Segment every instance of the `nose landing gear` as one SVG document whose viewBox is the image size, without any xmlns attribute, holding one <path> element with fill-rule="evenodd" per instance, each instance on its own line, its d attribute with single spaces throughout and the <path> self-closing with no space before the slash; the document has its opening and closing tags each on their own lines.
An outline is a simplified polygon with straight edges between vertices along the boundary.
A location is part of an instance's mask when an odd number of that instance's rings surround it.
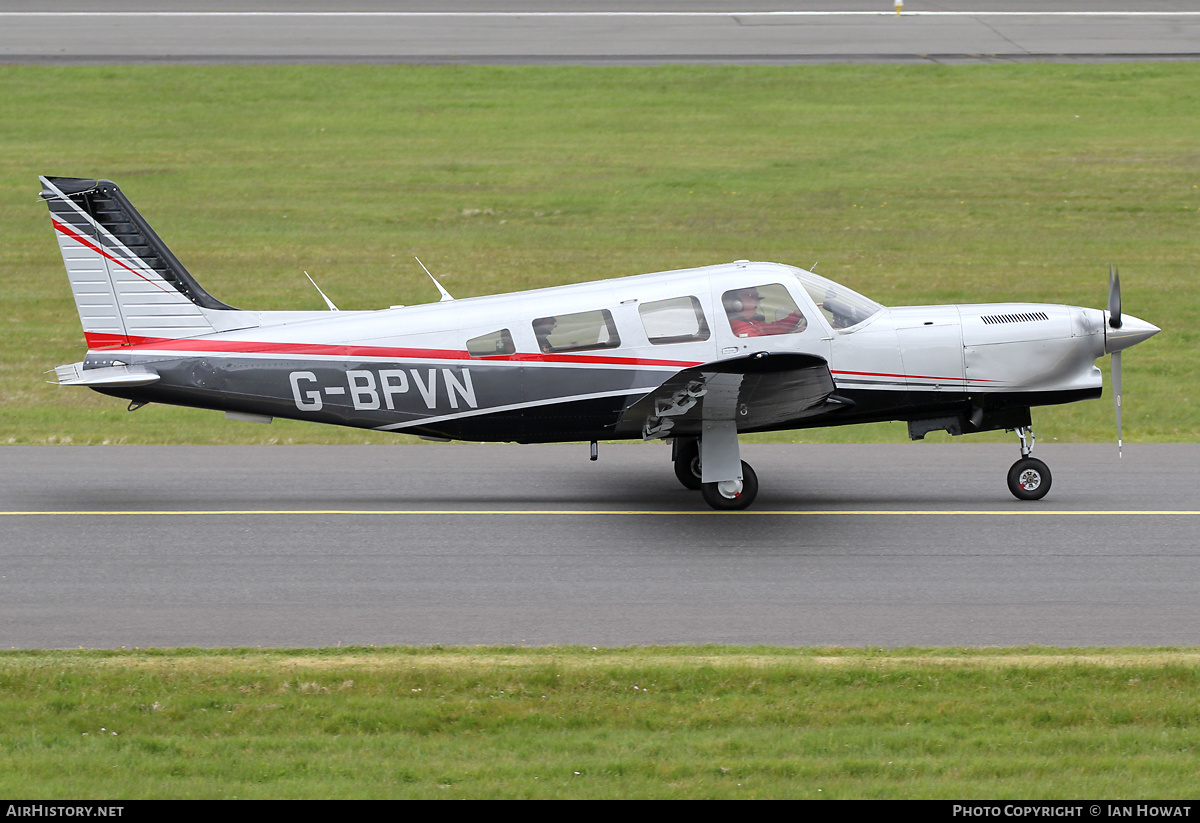
<svg viewBox="0 0 1200 823">
<path fill-rule="evenodd" d="M 1007 481 L 1010 492 L 1017 498 L 1023 500 L 1039 500 L 1048 493 L 1052 480 L 1051 472 L 1044 462 L 1030 456 L 1036 439 L 1031 426 L 1015 428 L 1019 439 L 1022 457 L 1008 470 Z"/>
</svg>

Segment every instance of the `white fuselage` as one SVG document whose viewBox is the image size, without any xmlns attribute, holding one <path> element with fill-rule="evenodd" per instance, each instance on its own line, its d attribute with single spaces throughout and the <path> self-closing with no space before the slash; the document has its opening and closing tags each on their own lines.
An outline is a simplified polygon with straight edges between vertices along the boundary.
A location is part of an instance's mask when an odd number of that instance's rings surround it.
<svg viewBox="0 0 1200 823">
<path fill-rule="evenodd" d="M 830 313 L 842 298 L 840 287 L 809 272 L 780 264 L 741 262 L 714 266 L 368 312 L 312 312 L 302 313 L 208 312 L 225 328 L 245 323 L 244 328 L 178 339 L 142 338 L 135 346 L 91 352 L 97 366 L 118 351 L 120 361 L 165 373 L 201 357 L 215 374 L 175 392 L 189 404 L 441 436 L 457 436 L 455 422 L 499 412 L 535 419 L 540 408 L 584 401 L 626 407 L 682 369 L 763 352 L 810 354 L 827 361 L 838 394 L 853 400 L 854 410 L 808 420 L 801 425 L 833 425 L 865 419 L 911 419 L 970 398 L 1011 393 L 1017 406 L 1060 402 L 1098 395 L 1102 378 L 1093 361 L 1105 352 L 1104 312 L 1062 305 L 1004 304 L 884 308 L 871 303 L 851 318 Z M 784 289 L 808 323 L 801 331 L 767 336 L 738 335 L 722 301 L 732 290 L 777 287 Z M 603 347 L 549 352 L 540 347 L 534 320 L 599 312 L 612 316 Z M 699 308 L 706 331 L 687 339 L 655 338 L 643 312 L 645 306 L 686 299 Z M 267 366 L 280 372 L 285 397 L 257 396 L 236 384 L 239 372 L 261 378 Z M 623 436 L 599 419 L 585 425 L 547 428 L 546 437 Z M 511 351 L 472 352 L 471 342 L 501 332 L 511 339 Z M 527 425 L 516 435 L 499 426 L 495 439 L 532 439 L 539 435 Z M 477 424 L 465 430 L 473 439 L 482 437 Z"/>
</svg>

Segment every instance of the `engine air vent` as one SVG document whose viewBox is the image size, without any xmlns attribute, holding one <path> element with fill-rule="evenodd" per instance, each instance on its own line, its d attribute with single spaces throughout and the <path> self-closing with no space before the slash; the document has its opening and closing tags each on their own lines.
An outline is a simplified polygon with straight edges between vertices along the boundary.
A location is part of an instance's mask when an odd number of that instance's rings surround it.
<svg viewBox="0 0 1200 823">
<path fill-rule="evenodd" d="M 1049 320 L 1048 314 L 1042 312 L 1030 312 L 1026 313 L 1019 313 L 995 315 L 985 315 L 981 317 L 982 321 L 986 324 L 994 325 L 997 324 L 1007 324 L 1042 321 Z"/>
</svg>

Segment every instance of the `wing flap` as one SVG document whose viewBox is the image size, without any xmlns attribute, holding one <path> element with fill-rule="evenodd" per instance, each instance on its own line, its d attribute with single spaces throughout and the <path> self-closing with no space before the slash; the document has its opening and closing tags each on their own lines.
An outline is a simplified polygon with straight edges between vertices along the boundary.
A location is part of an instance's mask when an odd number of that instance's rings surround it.
<svg viewBox="0 0 1200 823">
<path fill-rule="evenodd" d="M 760 352 L 681 370 L 625 410 L 617 427 L 625 432 L 640 428 L 644 439 L 682 435 L 699 435 L 705 421 L 736 421 L 738 431 L 762 429 L 813 416 L 841 407 L 843 403 L 832 397 L 835 386 L 826 360 L 816 355 Z"/>
</svg>

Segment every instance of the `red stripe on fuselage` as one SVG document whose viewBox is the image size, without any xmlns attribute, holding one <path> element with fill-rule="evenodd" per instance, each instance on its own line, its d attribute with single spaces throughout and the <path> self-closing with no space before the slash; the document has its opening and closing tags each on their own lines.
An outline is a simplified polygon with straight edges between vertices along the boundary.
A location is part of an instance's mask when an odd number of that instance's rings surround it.
<svg viewBox="0 0 1200 823">
<path fill-rule="evenodd" d="M 931 380 L 949 382 L 961 381 L 994 383 L 1004 381 L 976 378 L 897 374 L 835 370 L 830 371 L 834 375 L 895 378 L 904 380 L 913 379 Z"/>
<path fill-rule="evenodd" d="M 494 362 L 529 362 L 614 365 L 625 366 L 662 366 L 676 368 L 687 368 L 703 364 L 702 362 L 649 359 L 639 358 L 530 353 L 483 357 L 473 357 L 466 351 L 350 345 L 341 345 L 255 341 L 209 340 L 191 338 L 172 339 L 162 338 L 129 337 L 129 349 L 141 353 L 212 352 L 235 356 L 239 354 L 265 354 L 302 357 L 306 355 L 342 357 L 347 359 L 360 358 L 459 360 L 481 363 Z M 110 342 L 118 336 L 89 334 L 87 336 L 89 347 L 93 347 L 93 338 L 107 347 L 122 344 Z"/>
<path fill-rule="evenodd" d="M 465 351 L 298 343 L 280 343 L 265 341 L 229 341 L 188 338 L 176 339 L 131 336 L 127 339 L 118 335 L 87 333 L 85 337 L 89 348 L 99 349 L 125 346 L 142 353 L 172 353 L 188 351 L 217 352 L 232 355 L 242 354 L 315 355 L 352 358 L 361 357 L 408 359 L 460 360 L 471 362 L 516 362 L 590 364 L 687 368 L 703 365 L 702 361 L 678 361 L 651 359 L 531 353 L 483 357 L 473 357 Z M 834 376 L 852 376 L 934 380 L 947 382 L 964 381 L 965 378 L 838 370 L 832 370 Z M 1002 381 L 977 378 L 971 378 L 965 382 L 997 383 Z"/>
</svg>

